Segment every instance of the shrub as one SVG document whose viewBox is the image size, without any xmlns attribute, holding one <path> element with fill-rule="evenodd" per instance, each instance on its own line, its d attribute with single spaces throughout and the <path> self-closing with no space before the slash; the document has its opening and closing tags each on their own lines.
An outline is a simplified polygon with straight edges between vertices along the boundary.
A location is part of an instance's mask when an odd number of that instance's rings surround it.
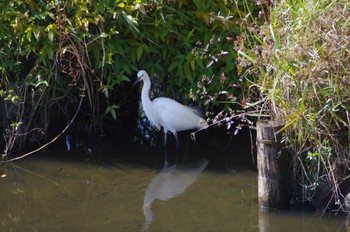
<svg viewBox="0 0 350 232">
<path fill-rule="evenodd" d="M 259 87 L 261 93 L 266 99 L 266 109 L 270 111 L 271 119 L 276 120 L 285 120 L 284 134 L 286 145 L 293 154 L 294 160 L 295 185 L 302 188 L 300 199 L 304 201 L 308 201 L 321 208 L 330 208 L 336 205 L 339 209 L 343 209 L 343 198 L 350 191 L 349 186 L 350 161 L 349 152 L 349 130 L 350 126 L 349 111 L 350 71 L 349 52 L 350 42 L 349 38 L 350 30 L 350 5 L 348 1 L 340 0 L 333 1 L 317 0 L 296 1 L 292 0 L 277 1 L 271 9 L 269 20 L 264 22 L 261 26 L 250 27 L 249 33 L 245 34 L 245 39 L 256 43 L 251 46 L 246 42 L 244 46 L 238 46 L 239 64 L 245 71 L 245 75 L 256 74 L 255 84 Z"/>
</svg>

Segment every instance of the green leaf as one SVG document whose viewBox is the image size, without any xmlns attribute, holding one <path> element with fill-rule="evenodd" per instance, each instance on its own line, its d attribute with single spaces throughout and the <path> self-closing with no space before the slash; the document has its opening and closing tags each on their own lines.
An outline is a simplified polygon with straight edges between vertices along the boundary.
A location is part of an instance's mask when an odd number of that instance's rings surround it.
<svg viewBox="0 0 350 232">
<path fill-rule="evenodd" d="M 130 79 L 126 76 L 123 74 L 122 75 L 118 75 L 117 80 L 117 84 L 119 84 L 124 81 L 126 81 L 130 82 Z M 131 73 L 130 69 L 129 70 Z"/>
<path fill-rule="evenodd" d="M 238 51 L 238 54 L 242 55 L 244 57 L 249 60 L 249 61 L 254 62 L 254 58 L 241 51 Z"/>
<path fill-rule="evenodd" d="M 112 108 L 110 112 L 114 120 L 118 119 L 117 118 L 116 111 L 113 109 Z"/>
<path fill-rule="evenodd" d="M 173 61 L 168 68 L 168 71 L 171 72 L 178 67 L 179 63 L 178 61 Z"/>
<path fill-rule="evenodd" d="M 116 105 L 111 105 L 113 106 L 108 106 L 105 111 L 106 114 L 110 113 L 115 120 L 117 119 L 117 115 L 116 110 L 117 109 L 120 107 Z"/>
<path fill-rule="evenodd" d="M 19 121 L 21 122 L 14 122 L 10 124 L 10 126 L 16 128 L 16 129 L 24 122 Z"/>
<path fill-rule="evenodd" d="M 109 97 L 109 93 L 108 88 L 104 88 L 102 91 L 104 94 L 107 99 Z"/>
<path fill-rule="evenodd" d="M 184 68 L 186 79 L 191 83 L 193 82 L 192 75 L 192 73 L 189 65 L 185 65 Z"/>
<path fill-rule="evenodd" d="M 195 60 L 191 60 L 190 63 L 190 65 L 193 71 L 195 70 L 195 64 L 196 64 Z"/>
<path fill-rule="evenodd" d="M 37 87 L 41 85 L 43 85 L 47 87 L 49 86 L 48 82 L 45 80 L 37 82 L 34 86 Z"/>
<path fill-rule="evenodd" d="M 111 109 L 119 109 L 121 107 L 118 105 L 113 104 L 111 107 L 113 108 Z"/>
<path fill-rule="evenodd" d="M 137 24 L 137 21 L 133 19 L 134 18 L 130 15 L 129 15 L 124 11 L 122 11 L 122 14 L 124 18 L 130 27 L 131 27 L 139 34 L 141 33 L 137 27 L 136 28 Z"/>
<path fill-rule="evenodd" d="M 137 49 L 137 61 L 140 61 L 141 58 L 143 53 L 143 46 L 139 46 Z"/>
<path fill-rule="evenodd" d="M 125 7 L 125 5 L 122 1 L 121 3 L 117 4 L 118 7 L 123 8 Z"/>
</svg>

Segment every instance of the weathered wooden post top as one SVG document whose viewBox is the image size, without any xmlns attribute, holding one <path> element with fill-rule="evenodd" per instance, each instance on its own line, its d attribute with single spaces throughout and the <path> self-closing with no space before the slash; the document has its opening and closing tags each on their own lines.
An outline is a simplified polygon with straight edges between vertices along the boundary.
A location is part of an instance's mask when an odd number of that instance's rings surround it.
<svg viewBox="0 0 350 232">
<path fill-rule="evenodd" d="M 275 133 L 284 127 L 284 122 L 278 121 L 259 121 L 257 124 L 257 156 L 258 178 L 258 193 L 259 205 L 264 208 L 282 208 L 288 206 L 288 201 L 286 187 L 286 157 L 282 153 L 282 135 Z"/>
</svg>

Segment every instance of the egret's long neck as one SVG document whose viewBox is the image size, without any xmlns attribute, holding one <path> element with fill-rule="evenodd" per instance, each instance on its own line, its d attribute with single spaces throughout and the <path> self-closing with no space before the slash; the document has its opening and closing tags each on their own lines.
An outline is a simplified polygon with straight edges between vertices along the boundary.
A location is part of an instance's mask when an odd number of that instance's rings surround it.
<svg viewBox="0 0 350 232">
<path fill-rule="evenodd" d="M 143 85 L 144 84 L 142 89 L 141 96 L 142 103 L 145 107 L 146 106 L 151 104 L 151 101 L 149 97 L 149 93 L 151 85 L 151 83 L 149 78 L 148 75 L 145 79 L 144 77 L 143 83 L 144 81 Z M 146 73 L 145 75 L 147 75 Z"/>
</svg>

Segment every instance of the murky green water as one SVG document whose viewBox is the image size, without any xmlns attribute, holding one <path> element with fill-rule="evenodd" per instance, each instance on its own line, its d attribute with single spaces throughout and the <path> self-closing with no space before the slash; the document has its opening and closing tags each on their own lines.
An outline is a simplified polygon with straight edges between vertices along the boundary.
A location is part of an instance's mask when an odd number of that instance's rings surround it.
<svg viewBox="0 0 350 232">
<path fill-rule="evenodd" d="M 129 163 L 121 163 L 113 160 L 107 163 L 73 162 L 47 158 L 36 158 L 19 161 L 13 166 L 7 166 L 0 169 L 2 176 L 0 180 L 0 231 L 161 231 L 257 231 L 261 232 L 276 231 L 290 232 L 295 231 L 346 231 L 345 217 L 330 218 L 326 216 L 322 217 L 311 212 L 291 211 L 264 213 L 260 212 L 257 203 L 256 172 L 242 169 L 219 171 L 210 169 L 210 159 L 199 159 L 195 162 L 181 162 L 175 166 L 167 165 L 157 168 Z"/>
</svg>

